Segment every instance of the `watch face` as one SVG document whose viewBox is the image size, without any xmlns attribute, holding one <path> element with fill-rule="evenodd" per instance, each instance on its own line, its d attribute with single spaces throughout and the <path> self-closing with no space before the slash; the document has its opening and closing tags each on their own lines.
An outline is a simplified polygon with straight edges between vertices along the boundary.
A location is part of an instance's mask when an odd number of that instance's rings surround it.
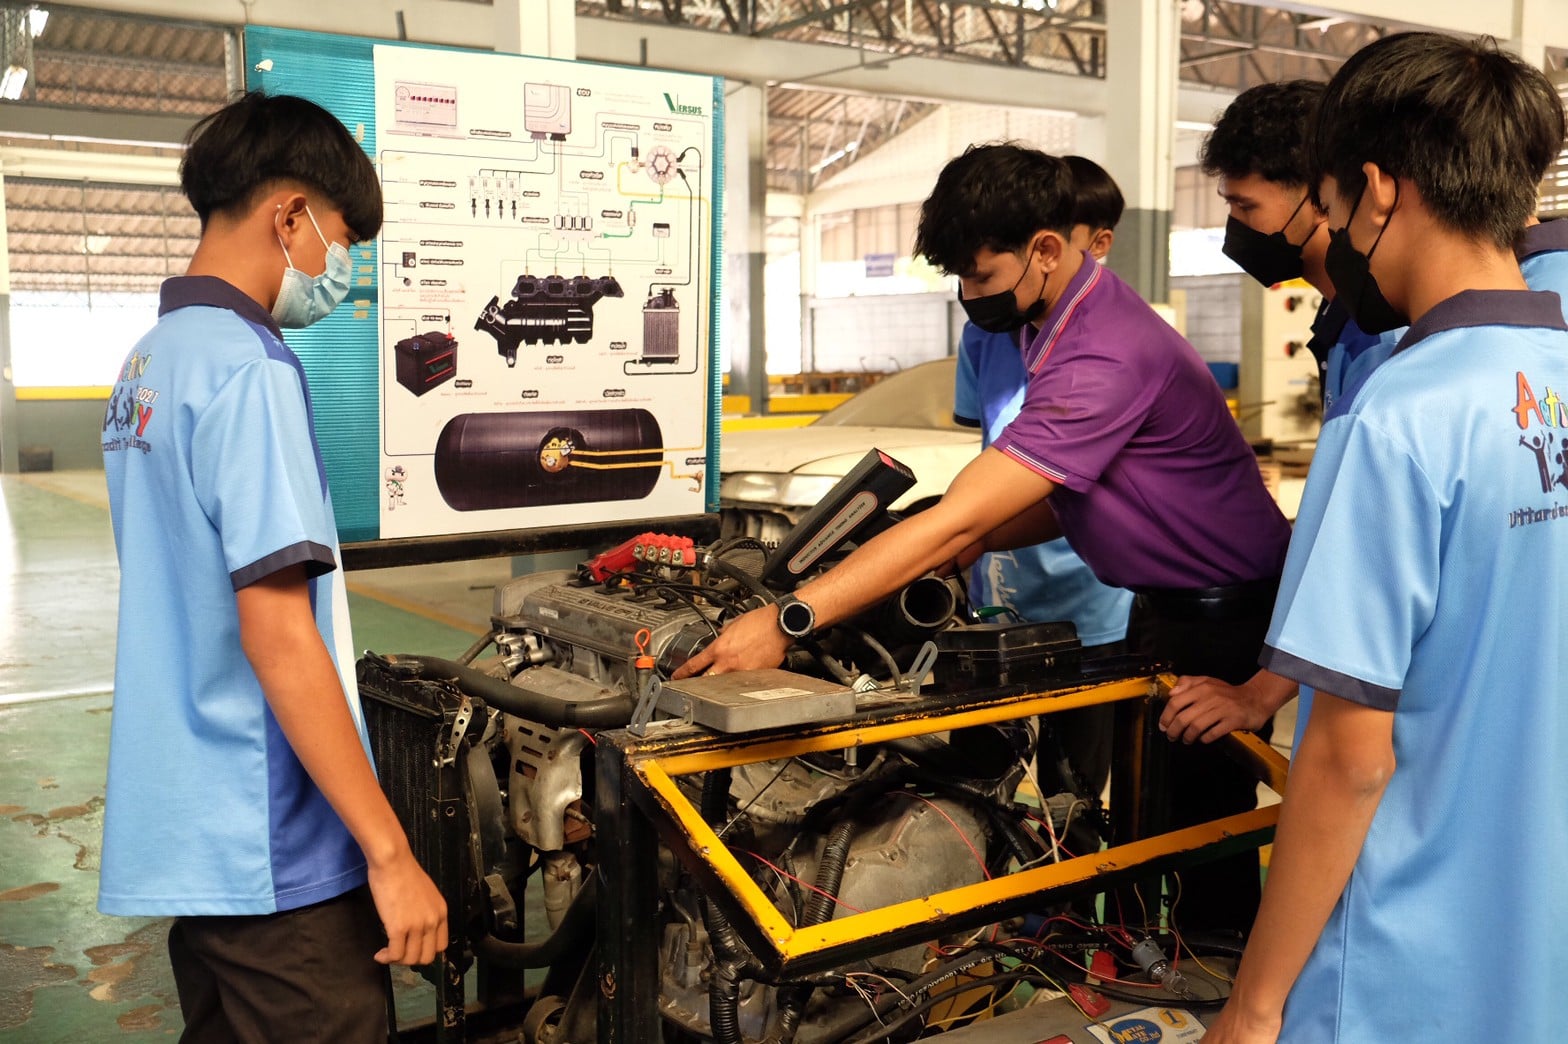
<svg viewBox="0 0 1568 1044">
<path fill-rule="evenodd" d="M 779 619 L 780 627 L 786 635 L 793 637 L 802 637 L 810 633 L 814 625 L 814 612 L 810 606 L 797 599 L 781 603 L 779 610 Z"/>
</svg>

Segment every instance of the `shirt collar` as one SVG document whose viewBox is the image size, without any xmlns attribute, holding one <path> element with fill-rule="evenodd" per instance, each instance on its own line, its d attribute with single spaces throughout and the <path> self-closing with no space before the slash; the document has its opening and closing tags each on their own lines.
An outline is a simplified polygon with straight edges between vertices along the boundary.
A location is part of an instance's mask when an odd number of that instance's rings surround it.
<svg viewBox="0 0 1568 1044">
<path fill-rule="evenodd" d="M 1539 327 L 1568 331 L 1558 294 L 1549 291 L 1484 290 L 1477 289 L 1462 291 L 1436 304 L 1408 329 L 1395 348 L 1396 355 L 1423 339 L 1443 331 L 1468 327 L 1492 326 Z"/>
<path fill-rule="evenodd" d="M 1052 309 L 1046 316 L 1038 333 L 1031 342 L 1024 345 L 1024 364 L 1029 373 L 1036 372 L 1056 342 L 1083 298 L 1098 284 L 1104 271 L 1103 266 L 1095 262 L 1091 255 L 1084 253 L 1078 270 L 1067 283 Z"/>
<path fill-rule="evenodd" d="M 1568 250 L 1568 220 L 1557 219 L 1543 222 L 1526 228 L 1516 249 L 1518 259 L 1523 260 L 1539 253 Z"/>
<path fill-rule="evenodd" d="M 264 326 L 282 340 L 281 330 L 272 315 L 251 297 L 218 276 L 177 276 L 166 280 L 161 286 L 159 316 L 185 307 L 196 306 L 209 306 L 223 308 L 234 312 L 244 319 Z"/>
</svg>

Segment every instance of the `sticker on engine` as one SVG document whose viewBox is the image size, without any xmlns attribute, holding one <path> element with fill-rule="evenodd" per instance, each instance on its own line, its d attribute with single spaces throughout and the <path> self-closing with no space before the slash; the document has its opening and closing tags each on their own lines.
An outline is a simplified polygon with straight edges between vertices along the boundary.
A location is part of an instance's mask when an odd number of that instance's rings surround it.
<svg viewBox="0 0 1568 1044">
<path fill-rule="evenodd" d="M 741 694 L 744 698 L 760 701 L 783 699 L 794 697 L 815 695 L 812 691 L 798 688 L 777 688 L 747 691 Z"/>
<path fill-rule="evenodd" d="M 1174 1044 L 1202 1039 L 1206 1031 L 1197 1017 L 1184 1009 L 1157 1007 L 1148 1007 L 1123 1016 L 1086 1027 L 1096 1039 L 1107 1044 Z"/>
</svg>

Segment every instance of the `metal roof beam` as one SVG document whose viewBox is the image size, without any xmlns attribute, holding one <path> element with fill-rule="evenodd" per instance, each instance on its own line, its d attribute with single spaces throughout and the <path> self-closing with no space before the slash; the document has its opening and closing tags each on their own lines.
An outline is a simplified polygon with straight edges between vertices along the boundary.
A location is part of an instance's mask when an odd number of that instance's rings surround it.
<svg viewBox="0 0 1568 1044">
<path fill-rule="evenodd" d="M 179 147 L 198 117 L 182 115 L 157 115 L 95 110 L 21 102 L 0 103 L 0 136 L 7 135 L 48 140 L 99 142 L 172 147 Z M 133 160 L 138 157 L 116 157 Z"/>
</svg>

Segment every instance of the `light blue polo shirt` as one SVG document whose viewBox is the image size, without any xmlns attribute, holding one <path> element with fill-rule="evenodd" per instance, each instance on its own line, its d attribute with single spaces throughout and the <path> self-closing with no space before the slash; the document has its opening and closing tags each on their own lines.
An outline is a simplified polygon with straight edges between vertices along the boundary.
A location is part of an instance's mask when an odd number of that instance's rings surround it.
<svg viewBox="0 0 1568 1044">
<path fill-rule="evenodd" d="M 1372 372 L 1392 355 L 1406 328 L 1400 328 L 1377 336 L 1365 334 L 1350 319 L 1328 357 L 1325 379 L 1325 421 L 1345 412 L 1357 391 Z M 1533 290 L 1545 290 L 1568 295 L 1568 221 L 1554 220 L 1531 226 L 1524 231 L 1518 249 L 1520 268 L 1526 283 Z M 1568 296 L 1564 297 L 1565 312 L 1568 312 Z"/>
<path fill-rule="evenodd" d="M 1130 591 L 1102 584 L 1062 537 L 1044 543 L 1007 552 L 984 554 L 971 571 L 971 595 L 976 604 L 1005 607 L 1021 622 L 1073 621 L 1081 642 L 1087 646 L 1107 644 L 1124 638 L 1133 595 Z M 1028 379 L 1017 334 L 990 334 L 966 322 L 961 339 L 956 374 L 954 415 L 957 422 L 981 429 L 983 446 L 988 446 L 1021 411 Z"/>
<path fill-rule="evenodd" d="M 1564 298 L 1565 313 L 1568 313 L 1568 220 L 1557 219 L 1536 224 L 1524 230 L 1517 251 L 1521 271 L 1530 289 L 1552 291 Z"/>
<path fill-rule="evenodd" d="M 1395 355 L 1369 376 L 1347 412 L 1325 424 L 1297 523 L 1262 664 L 1287 678 L 1393 714 L 1394 770 L 1352 875 L 1287 1002 L 1281 1044 L 1371 1044 L 1388 1040 L 1537 1041 L 1561 1039 L 1564 1024 L 1554 963 L 1536 957 L 1554 952 L 1568 923 L 1568 774 L 1561 765 L 1568 732 L 1568 385 L 1568 330 L 1557 294 L 1468 290 L 1437 305 L 1410 328 Z"/>
<path fill-rule="evenodd" d="M 353 673 L 354 660 L 332 507 L 316 442 L 305 375 L 269 314 L 241 291 L 214 277 L 180 277 L 163 284 L 159 322 L 130 353 L 112 393 L 103 428 L 103 451 L 121 577 L 118 638 L 99 906 L 105 914 L 162 916 L 263 914 L 310 905 L 366 882 L 364 856 L 284 739 L 241 646 L 235 592 L 287 566 L 305 564 L 318 629 L 338 669 L 338 683 L 318 698 L 347 702 L 369 756 Z"/>
<path fill-rule="evenodd" d="M 1348 409 L 1356 393 L 1374 369 L 1391 357 L 1407 327 L 1399 327 L 1375 336 L 1362 331 L 1353 318 L 1347 317 L 1328 354 L 1323 376 L 1325 421 L 1343 413 Z"/>
</svg>

